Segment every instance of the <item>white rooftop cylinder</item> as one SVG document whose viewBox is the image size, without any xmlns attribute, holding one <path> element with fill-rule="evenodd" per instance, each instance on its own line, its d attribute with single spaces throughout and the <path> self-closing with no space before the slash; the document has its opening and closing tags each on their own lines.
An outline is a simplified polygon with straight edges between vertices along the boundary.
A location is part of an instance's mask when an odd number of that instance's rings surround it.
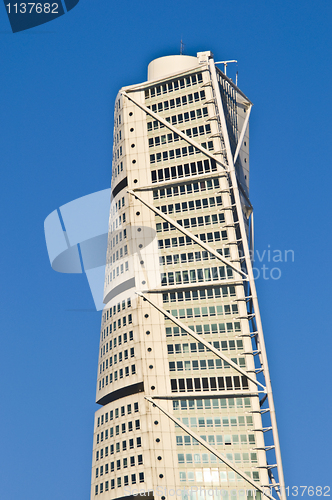
<svg viewBox="0 0 332 500">
<path fill-rule="evenodd" d="M 158 58 L 150 62 L 148 66 L 148 80 L 153 80 L 160 79 L 172 74 L 177 73 L 191 69 L 195 67 L 199 64 L 197 57 L 182 55 L 174 55 L 172 56 L 166 56 Z"/>
</svg>

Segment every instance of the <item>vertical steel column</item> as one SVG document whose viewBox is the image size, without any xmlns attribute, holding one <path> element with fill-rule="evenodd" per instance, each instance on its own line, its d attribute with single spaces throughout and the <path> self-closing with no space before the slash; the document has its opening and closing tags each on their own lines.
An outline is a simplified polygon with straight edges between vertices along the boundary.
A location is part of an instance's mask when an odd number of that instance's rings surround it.
<svg viewBox="0 0 332 500">
<path fill-rule="evenodd" d="M 263 369 L 270 411 L 270 415 L 274 442 L 281 496 L 282 500 L 287 500 L 284 479 L 279 439 L 270 377 L 262 326 L 252 266 L 243 215 L 236 173 L 228 135 L 225 116 L 215 67 L 214 60 L 211 58 L 209 62 L 211 78 L 217 105 L 219 113 L 220 123 L 226 148 L 226 152 L 229 166 L 229 172 L 237 211 L 247 270 L 257 325 L 258 337 L 261 352 Z"/>
</svg>

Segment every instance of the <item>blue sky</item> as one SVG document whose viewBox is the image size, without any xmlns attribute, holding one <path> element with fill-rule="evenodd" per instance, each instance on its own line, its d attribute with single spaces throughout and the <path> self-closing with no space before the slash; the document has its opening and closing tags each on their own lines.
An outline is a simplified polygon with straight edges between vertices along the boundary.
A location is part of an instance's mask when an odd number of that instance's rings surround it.
<svg viewBox="0 0 332 500">
<path fill-rule="evenodd" d="M 109 187 L 111 172 L 113 103 L 119 87 L 145 80 L 147 63 L 156 57 L 178 53 L 182 37 L 187 55 L 195 55 L 197 51 L 212 50 L 217 60 L 238 59 L 238 67 L 229 68 L 230 77 L 239 71 L 239 85 L 253 102 L 250 130 L 251 199 L 255 210 L 256 247 L 261 253 L 266 249 L 294 250 L 295 262 L 280 263 L 281 279 L 259 279 L 257 283 L 275 399 L 286 483 L 290 485 L 331 486 L 331 395 L 329 370 L 331 365 L 330 233 L 331 187 L 331 99 L 327 97 L 331 87 L 331 4 L 326 1 L 213 1 L 117 2 L 107 0 L 81 1 L 71 12 L 46 25 L 12 35 L 4 6 L 0 10 L 1 79 L 0 84 L 1 133 L 1 261 L 1 412 L 0 498 L 11 500 L 83 500 L 89 498 L 95 388 L 100 322 L 84 275 L 61 275 L 51 270 L 45 244 L 42 222 L 50 212 L 73 199 Z M 264 265 L 274 267 L 265 257 Z"/>
</svg>

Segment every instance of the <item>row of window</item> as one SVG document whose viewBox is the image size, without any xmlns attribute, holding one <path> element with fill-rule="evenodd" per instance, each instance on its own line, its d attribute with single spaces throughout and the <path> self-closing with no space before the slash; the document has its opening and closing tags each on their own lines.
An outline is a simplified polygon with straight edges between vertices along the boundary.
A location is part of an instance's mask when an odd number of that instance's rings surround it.
<svg viewBox="0 0 332 500">
<path fill-rule="evenodd" d="M 212 197 L 206 198 L 201 199 L 197 198 L 188 202 L 176 203 L 174 204 L 164 205 L 160 207 L 155 207 L 160 210 L 161 212 L 170 214 L 195 210 L 195 211 L 203 209 L 207 209 L 212 208 L 216 206 L 222 206 L 222 199 L 221 195 L 216 197 Z"/>
<path fill-rule="evenodd" d="M 150 88 L 145 90 L 145 99 L 153 98 L 162 94 L 170 93 L 174 91 L 177 91 L 184 88 L 203 83 L 202 73 L 198 73 L 196 74 L 187 76 L 180 79 L 174 80 L 167 83 Z"/>
<path fill-rule="evenodd" d="M 199 418 L 193 417 L 189 418 L 187 417 L 179 418 L 180 421 L 188 427 L 195 428 L 205 428 L 203 427 L 212 428 L 218 428 L 222 426 L 225 427 L 249 426 L 253 426 L 253 417 L 250 415 L 245 416 L 241 416 L 223 417 L 222 418 L 218 417 L 197 417 Z M 185 436 L 184 444 L 188 444 Z"/>
<path fill-rule="evenodd" d="M 116 483 L 115 484 L 115 479 L 111 479 L 110 481 L 105 481 L 105 492 L 109 490 L 109 486 L 111 490 L 112 489 L 116 487 L 128 486 L 129 485 L 129 481 L 130 479 L 132 485 L 134 485 L 138 483 L 136 482 L 143 483 L 144 481 L 144 473 L 142 472 L 138 474 L 132 474 L 129 476 L 127 475 L 123 477 L 123 483 L 121 477 L 117 477 L 116 479 Z M 98 490 L 101 495 L 104 491 L 104 483 L 100 483 L 99 488 L 97 484 L 95 487 L 95 495 L 98 495 Z"/>
<path fill-rule="evenodd" d="M 114 200 L 111 204 L 111 214 L 114 215 L 115 215 L 116 212 L 125 206 L 125 199 L 123 196 L 122 199 L 118 199 L 120 200 L 114 203 Z"/>
<path fill-rule="evenodd" d="M 169 370 L 172 371 L 204 370 L 209 369 L 226 369 L 230 367 L 229 363 L 219 358 L 214 359 L 208 359 L 177 361 L 169 361 Z M 242 368 L 245 368 L 245 358 L 231 358 L 232 361 L 237 364 Z"/>
<path fill-rule="evenodd" d="M 147 106 L 149 110 L 150 109 L 155 113 L 161 113 L 164 111 L 168 111 L 175 108 L 185 107 L 189 104 L 193 104 L 195 102 L 205 101 L 206 97 L 205 94 L 205 90 L 201 90 L 200 92 L 195 92 L 192 94 L 183 95 L 166 101 L 160 101 L 151 105 Z"/>
<path fill-rule="evenodd" d="M 215 214 L 196 217 L 194 217 L 183 219 L 177 220 L 177 223 L 185 228 L 188 228 L 200 226 L 205 226 L 213 224 L 221 224 L 225 223 L 225 217 L 223 213 L 218 213 L 220 214 Z"/>
<path fill-rule="evenodd" d="M 108 368 L 108 366 L 112 367 L 113 361 L 113 357 L 114 359 L 114 366 L 119 360 L 119 363 L 130 358 L 129 357 L 135 357 L 134 348 L 135 347 L 128 349 L 126 349 L 122 352 L 120 352 L 112 357 L 112 356 L 101 363 L 100 364 L 100 375 L 104 370 L 105 372 L 105 364 L 106 366 L 106 371 Z M 103 354 L 104 354 L 108 352 L 108 343 L 106 343 L 106 349 L 105 351 L 105 346 L 103 346 Z"/>
<path fill-rule="evenodd" d="M 177 223 L 187 229 L 191 228 L 214 225 L 215 224 L 221 224 L 225 223 L 225 217 L 223 213 L 218 213 L 220 214 L 215 214 L 189 218 L 185 219 L 176 220 Z M 164 232 L 177 229 L 172 224 L 167 222 L 161 223 L 156 223 L 156 231 L 159 232 L 163 231 Z"/>
<path fill-rule="evenodd" d="M 105 414 L 98 417 L 97 423 L 97 427 L 104 424 L 108 423 L 109 417 L 112 422 L 113 418 L 117 418 L 120 416 L 131 415 L 132 413 L 132 404 L 128 404 L 126 408 L 126 406 L 121 406 L 121 409 L 117 408 L 114 410 L 110 410 L 110 416 L 107 411 Z M 134 402 L 133 409 L 135 413 L 139 411 L 139 409 L 138 402 Z"/>
<path fill-rule="evenodd" d="M 114 371 L 114 382 L 118 380 L 118 378 L 121 379 L 125 376 L 126 377 L 130 375 L 130 371 L 129 366 L 127 366 L 123 369 L 122 367 L 119 371 Z M 100 380 L 99 381 L 99 390 L 100 390 L 109 384 L 113 383 L 113 374 L 111 373 L 107 375 Z M 131 373 L 132 375 L 136 374 L 136 367 L 135 365 L 131 365 Z"/>
<path fill-rule="evenodd" d="M 121 174 L 119 173 L 123 171 L 123 162 L 121 161 L 118 165 L 113 168 L 115 169 L 112 169 L 112 175 L 115 179 L 119 174 Z"/>
<path fill-rule="evenodd" d="M 232 297 L 236 296 L 235 286 L 222 286 L 224 287 L 209 288 L 205 289 L 188 291 L 183 292 L 179 292 L 163 293 L 163 303 L 172 302 L 177 302 L 190 301 L 210 299 L 214 299 L 222 297 Z"/>
<path fill-rule="evenodd" d="M 236 408 L 240 409 L 245 408 L 251 408 L 251 401 L 249 397 L 245 398 L 230 398 L 206 399 L 189 399 L 173 400 L 173 410 L 182 410 L 180 411 L 189 410 L 199 411 L 202 410 L 226 410 L 228 409 L 232 411 Z"/>
<path fill-rule="evenodd" d="M 128 314 L 128 316 L 124 316 L 116 321 L 114 321 L 108 325 L 110 326 L 106 328 L 106 336 L 108 336 L 108 331 L 110 335 L 118 329 L 122 327 L 124 327 L 130 324 L 132 324 L 132 314 Z"/>
<path fill-rule="evenodd" d="M 124 258 L 123 257 L 128 255 L 128 248 L 126 244 L 122 249 L 122 247 L 111 255 L 109 259 L 108 264 L 112 264 L 112 262 L 114 263 L 120 259 Z"/>
<path fill-rule="evenodd" d="M 138 419 L 134 421 L 136 422 L 131 421 L 124 423 L 121 424 L 121 429 L 122 433 L 124 433 L 133 431 L 133 427 L 135 424 L 135 429 L 138 430 L 140 429 L 140 420 Z M 99 432 L 96 436 L 96 443 L 97 445 L 104 440 L 104 434 L 105 436 L 105 440 L 108 439 L 108 429 L 105 429 L 105 434 L 103 430 L 99 435 Z M 120 424 L 115 427 L 116 435 L 119 435 Z M 111 427 L 110 430 L 110 436 L 112 439 L 113 435 L 113 427 Z M 110 450 L 112 455 L 114 452 L 114 445 L 111 445 L 111 449 Z M 106 451 L 105 450 L 105 456 L 108 456 L 106 455 Z"/>
<path fill-rule="evenodd" d="M 134 340 L 133 339 L 133 331 L 129 331 L 129 334 L 125 333 L 122 334 L 124 335 L 119 335 L 117 339 L 115 336 L 115 338 L 106 343 L 103 347 L 103 351 L 102 353 L 103 355 L 109 351 L 107 350 L 112 350 L 112 348 L 116 348 L 118 346 L 122 345 L 122 339 L 125 344 L 128 340 L 128 336 L 130 341 Z"/>
<path fill-rule="evenodd" d="M 160 265 L 175 265 L 179 264 L 181 258 L 181 264 L 194 262 L 198 262 L 206 260 L 215 260 L 216 258 L 214 255 L 207 251 L 203 250 L 203 251 L 184 253 L 180 255 L 178 254 L 172 254 L 165 256 L 159 257 L 159 261 Z M 226 258 L 230 258 L 230 248 L 225 248 L 223 249 L 217 249 L 217 251 L 220 255 L 224 255 Z"/>
<path fill-rule="evenodd" d="M 204 108 L 199 108 L 192 110 L 188 112 L 181 113 L 167 117 L 164 119 L 169 123 L 170 123 L 174 126 L 178 125 L 176 124 L 181 124 L 185 122 L 193 121 L 208 117 L 208 108 L 206 107 L 202 107 Z M 165 126 L 162 124 L 160 124 L 158 128 L 163 128 Z M 163 125 L 163 127 L 160 126 L 161 125 Z"/>
<path fill-rule="evenodd" d="M 113 147 L 114 152 L 113 155 L 113 162 L 115 162 L 122 156 L 123 150 L 122 146 L 121 146 L 117 149 L 115 149 L 115 144 Z"/>
<path fill-rule="evenodd" d="M 132 456 L 128 458 L 123 458 L 122 461 L 122 467 L 121 466 L 121 460 L 117 460 L 116 462 L 110 462 L 110 471 L 111 473 L 115 471 L 115 466 L 117 471 L 118 470 L 122 470 L 120 469 L 123 468 L 134 467 L 137 465 L 143 465 L 143 455 L 138 455 L 137 457 L 133 456 Z M 94 477 L 98 478 L 100 472 L 100 476 L 102 476 L 104 472 L 104 466 L 100 466 L 100 467 L 101 468 L 97 467 L 95 472 L 96 476 Z M 109 470 L 108 464 L 105 464 L 105 474 L 107 474 Z"/>
<path fill-rule="evenodd" d="M 162 153 L 150 154 L 150 164 L 158 163 L 162 161 L 171 161 L 177 158 L 185 157 L 189 155 L 199 154 L 200 152 L 199 148 L 194 148 L 194 146 L 184 147 L 175 149 L 176 150 L 163 151 Z M 177 178 L 174 167 L 173 168 L 174 176 L 172 176 L 173 180 Z M 183 175 L 179 176 L 183 178 Z M 166 179 L 164 180 L 169 180 L 170 178 Z M 192 175 L 197 175 L 196 173 Z M 186 174 L 189 175 L 191 174 Z"/>
<path fill-rule="evenodd" d="M 226 327 L 227 329 L 227 334 L 233 334 L 235 330 L 235 332 L 241 332 L 240 322 L 229 322 L 225 323 L 213 324 L 195 325 L 191 325 L 187 327 L 194 331 L 199 335 L 204 334 L 226 334 Z M 166 337 L 176 336 L 180 336 L 180 329 L 182 337 L 188 335 L 184 330 L 179 328 L 177 325 L 173 327 L 166 327 Z"/>
<path fill-rule="evenodd" d="M 200 160 L 196 162 L 186 163 L 183 165 L 179 165 L 151 171 L 151 175 L 152 183 L 167 181 L 174 179 L 197 175 L 217 171 L 215 160 L 211 159 L 205 159 L 204 161 Z M 154 163 L 156 158 L 160 152 L 156 155 L 150 155 L 150 162 Z M 165 159 L 171 151 L 167 152 L 163 152 L 163 158 L 165 153 Z M 174 150 L 179 152 L 177 158 L 181 156 L 181 150 Z M 170 157 L 170 159 L 174 159 L 174 156 Z M 185 150 L 188 148 L 183 148 L 181 149 Z M 172 156 L 174 152 L 172 149 Z M 186 156 L 183 153 L 182 156 Z M 157 157 L 157 161 L 160 161 Z"/>
<path fill-rule="evenodd" d="M 183 131 L 188 137 L 196 137 L 199 135 L 207 135 L 211 133 L 211 129 L 210 124 L 206 124 L 204 127 L 202 124 L 202 126 L 190 128 Z"/>
<path fill-rule="evenodd" d="M 168 248 L 172 247 L 175 248 L 179 246 L 189 245 L 194 244 L 193 240 L 188 236 L 184 237 L 183 235 L 179 237 L 167 238 L 163 240 L 158 240 L 159 249 Z M 206 233 L 202 233 L 195 236 L 200 238 L 199 239 L 205 243 L 209 243 L 223 241 L 227 241 L 228 239 L 227 230 L 217 231 Z"/>
<path fill-rule="evenodd" d="M 127 235 L 126 229 L 122 230 L 124 231 L 119 231 L 114 237 L 109 240 L 110 242 L 110 249 L 114 248 L 119 242 L 122 242 L 122 239 L 126 239 Z M 111 233 L 113 232 L 111 227 L 110 229 Z"/>
<path fill-rule="evenodd" d="M 159 146 L 179 141 L 181 137 L 175 133 L 171 132 L 166 134 L 149 138 L 149 147 L 159 147 Z M 211 134 L 211 128 L 210 124 L 200 125 L 202 126 L 190 128 L 183 131 L 187 136 L 192 137 L 196 137 L 199 135 Z M 148 131 L 150 126 L 150 131 L 152 128 L 152 121 L 148 125 Z"/>
<path fill-rule="evenodd" d="M 243 481 L 243 478 L 238 474 L 232 471 L 220 471 L 216 468 L 205 468 L 202 470 L 184 471 L 180 471 L 180 482 L 187 482 L 195 481 L 199 483 L 212 483 L 215 485 L 220 483 L 233 482 L 236 480 Z M 217 489 L 213 490 L 208 490 L 208 499 L 223 500 L 229 500 L 229 493 L 226 489 L 220 490 Z M 246 500 L 247 498 L 253 500 L 252 496 L 246 495 L 246 491 L 243 489 L 238 492 L 235 490 L 231 490 L 231 500 L 237 500 L 237 494 L 239 494 L 239 500 Z M 247 471 L 244 473 L 255 481 L 259 481 L 259 471 Z M 260 499 L 260 492 L 255 492 L 255 498 Z M 210 494 L 214 492 L 214 497 Z"/>
<path fill-rule="evenodd" d="M 163 111 L 167 111 L 176 107 L 185 107 L 190 104 L 195 103 L 206 100 L 205 90 L 201 90 L 201 91 L 188 94 L 173 98 L 169 100 L 162 101 L 146 106 L 151 110 L 156 113 L 162 113 Z"/>
<path fill-rule="evenodd" d="M 121 227 L 121 224 L 126 222 L 126 214 L 124 211 L 124 213 L 118 216 L 113 222 L 114 223 L 110 223 L 109 228 L 110 231 L 112 232 Z"/>
<path fill-rule="evenodd" d="M 108 276 L 108 283 L 112 282 L 112 280 L 116 279 L 119 275 L 124 273 L 125 272 L 129 271 L 129 262 L 127 261 L 113 269 Z"/>
<path fill-rule="evenodd" d="M 176 142 L 180 140 L 180 136 L 177 133 L 171 132 L 161 136 L 157 136 L 149 138 L 148 143 L 150 148 L 153 147 L 159 147 L 160 145 L 164 145 L 168 143 L 171 143 Z M 148 124 L 148 131 L 149 129 L 149 125 L 151 125 L 150 131 L 152 127 L 152 122 Z"/>
<path fill-rule="evenodd" d="M 122 125 L 121 124 L 121 113 L 119 113 L 119 115 L 117 117 L 116 126 Z M 120 110 L 120 101 L 118 101 L 118 107 L 119 108 L 115 107 L 115 114 L 116 116 L 116 112 Z"/>
<path fill-rule="evenodd" d="M 132 437 L 132 439 L 122 441 L 122 445 L 120 442 L 115 443 L 115 447 L 114 448 L 114 444 L 101 449 L 96 451 L 96 461 L 101 460 L 108 457 L 110 450 L 110 455 L 112 455 L 115 453 L 119 453 L 122 448 L 122 452 L 127 451 L 127 449 L 134 449 L 135 445 L 135 441 Z M 137 437 L 136 440 L 136 447 L 139 448 L 142 446 L 141 437 Z"/>
<path fill-rule="evenodd" d="M 179 271 L 165 273 L 161 273 L 161 286 L 168 286 L 191 283 L 202 282 L 216 281 L 228 279 L 233 279 L 233 270 L 228 266 L 220 266 L 218 267 L 207 268 L 201 269 L 194 269 Z"/>
<path fill-rule="evenodd" d="M 193 464 L 218 463 L 223 463 L 222 460 L 217 458 L 214 454 L 202 453 L 203 454 L 197 453 L 188 453 L 184 454 L 179 452 L 178 457 L 178 464 Z M 257 464 L 257 453 L 233 453 L 227 453 L 225 457 L 229 461 L 237 463 L 248 463 Z M 208 443 L 215 446 L 215 436 L 208 436 L 212 439 Z M 217 441 L 217 445 L 222 445 L 222 441 L 221 443 Z M 218 438 L 222 438 L 222 436 L 216 436 Z M 237 438 L 240 436 L 232 436 Z"/>
<path fill-rule="evenodd" d="M 103 320 L 106 321 L 111 318 L 117 313 L 126 309 L 126 307 L 129 308 L 131 307 L 131 298 L 128 298 L 127 301 L 123 300 L 117 304 L 114 304 L 111 308 L 104 312 L 103 316 Z M 108 328 L 107 326 L 106 333 L 108 336 Z M 104 339 L 105 337 L 105 329 L 104 331 Z"/>
<path fill-rule="evenodd" d="M 213 179 L 203 180 L 197 182 L 180 185 L 167 188 L 163 188 L 153 191 L 153 197 L 155 200 L 159 199 L 163 199 L 166 197 L 175 197 L 181 195 L 191 195 L 194 193 L 203 192 L 209 190 L 216 189 L 220 189 L 220 182 L 218 178 Z"/>
<path fill-rule="evenodd" d="M 184 319 L 184 318 L 203 317 L 213 317 L 223 315 L 223 314 L 228 315 L 238 315 L 238 308 L 237 304 L 233 304 L 229 305 L 225 304 L 225 305 L 212 306 L 206 307 L 207 306 L 191 308 L 167 311 L 177 318 Z"/>
<path fill-rule="evenodd" d="M 225 377 L 213 377 L 178 379 L 171 379 L 171 388 L 172 392 L 185 392 L 202 391 L 230 390 L 234 390 L 249 389 L 247 377 L 243 376 L 227 376 Z"/>
<path fill-rule="evenodd" d="M 201 343 L 194 343 L 187 344 L 189 343 L 177 344 L 168 344 L 167 346 L 168 354 L 170 355 L 183 353 L 184 354 L 202 352 L 212 352 Z M 223 351 L 232 350 L 243 350 L 243 342 L 240 338 L 236 340 L 232 340 L 218 341 L 211 342 L 215 348 Z"/>
<path fill-rule="evenodd" d="M 122 132 L 120 129 L 119 132 L 115 135 L 114 133 L 114 144 L 118 144 L 122 139 Z"/>
</svg>

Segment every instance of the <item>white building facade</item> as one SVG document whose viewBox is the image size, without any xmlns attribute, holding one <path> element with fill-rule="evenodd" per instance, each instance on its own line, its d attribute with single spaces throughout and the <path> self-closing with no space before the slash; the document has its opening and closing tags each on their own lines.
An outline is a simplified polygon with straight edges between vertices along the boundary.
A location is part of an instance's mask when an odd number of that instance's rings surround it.
<svg viewBox="0 0 332 500">
<path fill-rule="evenodd" d="M 240 500 L 272 495 L 285 499 L 281 457 L 269 374 L 250 256 L 252 207 L 249 198 L 249 117 L 252 103 L 216 65 L 210 52 L 201 52 L 196 56 L 167 56 L 150 62 L 147 82 L 120 89 L 115 106 L 111 213 L 110 218 L 97 384 L 97 402 L 100 406 L 95 415 L 91 499 L 111 499 L 140 496 L 165 500 L 171 498 Z"/>
</svg>

